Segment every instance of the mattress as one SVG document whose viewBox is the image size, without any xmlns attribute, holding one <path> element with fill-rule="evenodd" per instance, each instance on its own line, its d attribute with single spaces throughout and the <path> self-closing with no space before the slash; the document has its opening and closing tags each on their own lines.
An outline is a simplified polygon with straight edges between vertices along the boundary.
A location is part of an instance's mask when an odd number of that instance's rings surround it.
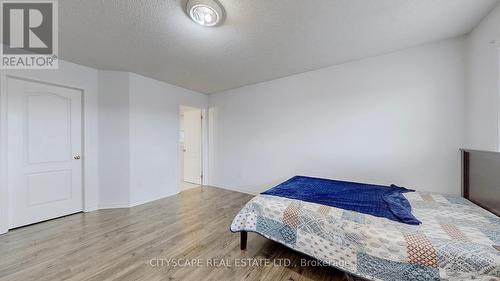
<svg viewBox="0 0 500 281">
<path fill-rule="evenodd" d="M 422 222 L 421 226 L 400 223 L 384 218 L 309 202 L 268 195 L 258 195 L 248 202 L 236 216 L 230 227 L 232 232 L 248 231 L 253 232 L 317 259 L 323 263 L 340 269 L 357 276 L 373 280 L 495 280 L 500 279 L 500 218 L 461 197 L 450 196 L 430 193 L 414 192 L 404 194 L 410 203 L 415 217 Z"/>
</svg>

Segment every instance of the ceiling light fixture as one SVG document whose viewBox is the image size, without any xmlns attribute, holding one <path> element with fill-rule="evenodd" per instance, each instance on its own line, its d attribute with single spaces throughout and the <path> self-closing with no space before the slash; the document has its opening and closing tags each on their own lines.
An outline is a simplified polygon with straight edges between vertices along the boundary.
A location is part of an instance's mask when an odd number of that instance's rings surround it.
<svg viewBox="0 0 500 281">
<path fill-rule="evenodd" d="M 214 0 L 188 0 L 186 9 L 187 13 L 194 22 L 200 25 L 210 27 L 215 26 L 221 23 L 223 19 L 223 8 L 219 3 Z"/>
</svg>

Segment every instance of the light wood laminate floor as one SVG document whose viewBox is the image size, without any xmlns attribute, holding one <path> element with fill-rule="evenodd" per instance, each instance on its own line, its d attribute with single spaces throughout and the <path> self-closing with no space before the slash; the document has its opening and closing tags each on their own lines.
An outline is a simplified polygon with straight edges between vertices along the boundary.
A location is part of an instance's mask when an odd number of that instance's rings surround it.
<svg viewBox="0 0 500 281">
<path fill-rule="evenodd" d="M 314 261 L 287 248 L 253 233 L 248 233 L 248 247 L 246 251 L 239 250 L 239 234 L 234 234 L 229 231 L 229 226 L 234 216 L 247 201 L 251 199 L 251 195 L 210 187 L 198 187 L 171 197 L 128 209 L 111 209 L 73 215 L 13 230 L 0 236 L 0 280 L 50 280 L 243 280 L 348 280 L 343 273 L 330 267 L 312 266 L 301 266 L 301 259 Z M 251 266 L 236 266 L 236 260 L 243 261 L 253 258 Z M 288 259 L 292 263 L 286 266 L 287 261 L 281 259 Z M 189 260 L 192 265 L 183 267 Z M 164 266 L 158 266 L 163 258 Z M 273 265 L 264 265 L 267 260 Z M 178 261 L 177 267 L 172 263 Z"/>
</svg>

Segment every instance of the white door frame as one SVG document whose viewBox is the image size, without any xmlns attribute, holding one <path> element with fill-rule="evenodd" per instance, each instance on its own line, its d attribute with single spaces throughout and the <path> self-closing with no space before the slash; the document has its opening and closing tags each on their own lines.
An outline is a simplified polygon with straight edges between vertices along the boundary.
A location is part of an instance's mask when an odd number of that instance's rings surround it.
<svg viewBox="0 0 500 281">
<path fill-rule="evenodd" d="M 87 197 L 89 189 L 87 182 L 88 172 L 87 174 L 89 164 L 85 157 L 87 149 L 86 135 L 85 118 L 86 115 L 85 90 L 83 89 L 51 82 L 38 80 L 26 77 L 2 74 L 0 77 L 0 82 L 1 86 L 0 91 L 0 234 L 7 232 L 10 228 L 9 215 L 9 191 L 7 175 L 8 174 L 7 139 L 8 100 L 7 83 L 9 79 L 16 79 L 24 81 L 39 83 L 49 85 L 77 90 L 81 92 L 82 106 L 82 173 L 82 205 L 84 211 L 90 211 L 89 206 L 89 201 Z"/>
<path fill-rule="evenodd" d="M 208 119 L 207 108 L 203 106 L 195 105 L 181 103 L 178 107 L 177 115 L 179 119 L 181 114 L 180 110 L 181 106 L 185 106 L 197 108 L 201 109 L 201 129 L 202 133 L 201 148 L 201 152 L 202 164 L 201 162 L 202 181 L 201 179 L 202 186 L 208 185 L 208 152 Z M 183 157 L 180 147 L 180 118 L 177 122 L 178 124 L 177 137 L 178 159 L 178 185 L 177 192 L 180 192 L 182 190 L 182 186 L 183 180 L 181 171 L 183 170 L 181 158 Z"/>
<path fill-rule="evenodd" d="M 500 151 L 500 38 L 498 39 L 493 41 L 497 49 L 497 80 L 498 78 L 497 85 L 498 85 L 497 92 L 497 151 Z"/>
<path fill-rule="evenodd" d="M 209 129 L 208 116 L 208 108 L 204 107 L 199 107 L 201 108 L 202 120 L 202 145 L 201 149 L 202 159 L 202 173 L 203 177 L 202 178 L 202 186 L 205 186 L 209 184 L 209 134 L 208 127 Z"/>
</svg>

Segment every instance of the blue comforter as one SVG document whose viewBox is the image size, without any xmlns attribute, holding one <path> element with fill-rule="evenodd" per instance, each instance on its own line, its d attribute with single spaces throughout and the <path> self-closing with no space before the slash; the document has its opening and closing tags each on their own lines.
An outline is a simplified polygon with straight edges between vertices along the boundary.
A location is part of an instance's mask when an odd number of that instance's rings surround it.
<svg viewBox="0 0 500 281">
<path fill-rule="evenodd" d="M 277 196 L 325 205 L 372 215 L 379 217 L 384 217 L 391 220 L 412 225 L 418 225 L 422 223 L 415 218 L 411 212 L 411 205 L 402 193 L 415 191 L 394 185 L 386 186 L 340 181 L 300 176 L 296 176 L 262 193 L 263 194 Z"/>
</svg>

